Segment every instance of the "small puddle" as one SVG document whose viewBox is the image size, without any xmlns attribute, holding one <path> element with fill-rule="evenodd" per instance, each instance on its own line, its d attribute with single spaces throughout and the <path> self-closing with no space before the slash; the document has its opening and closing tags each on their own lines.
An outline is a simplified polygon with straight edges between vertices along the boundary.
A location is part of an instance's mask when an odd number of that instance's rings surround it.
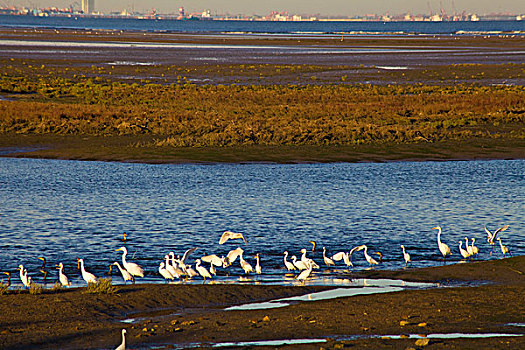
<svg viewBox="0 0 525 350">
<path fill-rule="evenodd" d="M 266 302 L 245 304 L 226 308 L 225 311 L 258 310 L 285 307 L 298 302 L 328 300 L 343 297 L 348 297 L 362 295 L 386 293 L 401 291 L 407 289 L 418 289 L 436 287 L 440 285 L 433 283 L 424 283 L 408 282 L 400 280 L 391 280 L 389 279 L 379 280 L 359 279 L 348 282 L 349 288 L 338 288 L 330 290 L 298 296 L 278 299 Z"/>
<path fill-rule="evenodd" d="M 256 341 L 238 342 L 234 342 L 216 343 L 211 345 L 211 347 L 242 347 L 249 346 L 247 347 L 254 346 L 280 346 L 289 345 L 306 344 L 319 343 L 323 343 L 327 341 L 326 339 L 284 339 L 282 340 L 268 340 Z"/>
<path fill-rule="evenodd" d="M 509 323 L 505 324 L 506 326 L 521 327 L 525 327 L 525 323 Z"/>
<path fill-rule="evenodd" d="M 448 339 L 471 338 L 482 338 L 505 337 L 517 337 L 524 336 L 523 334 L 505 333 L 476 333 L 472 334 L 466 333 L 450 333 L 442 334 L 436 333 L 438 334 L 429 334 L 425 336 L 421 335 L 414 334 L 408 335 L 395 335 L 377 336 L 381 338 L 400 339 L 421 339 L 425 338 L 434 339 Z"/>
</svg>

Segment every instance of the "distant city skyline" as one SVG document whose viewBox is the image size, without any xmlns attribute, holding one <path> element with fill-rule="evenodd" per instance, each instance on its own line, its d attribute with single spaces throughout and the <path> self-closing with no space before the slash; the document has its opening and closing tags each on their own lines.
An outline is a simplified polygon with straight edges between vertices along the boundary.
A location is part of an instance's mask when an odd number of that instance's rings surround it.
<svg viewBox="0 0 525 350">
<path fill-rule="evenodd" d="M 197 12 L 209 9 L 213 13 L 228 14 L 262 15 L 274 11 L 286 11 L 292 14 L 317 14 L 331 16 L 356 16 L 368 14 L 400 14 L 409 12 L 415 14 L 439 13 L 442 5 L 446 13 L 453 14 L 455 9 L 458 13 L 464 12 L 482 14 L 507 12 L 521 14 L 525 13 L 525 1 L 507 0 L 440 0 L 370 0 L 366 1 L 348 0 L 327 0 L 321 1 L 299 0 L 268 0 L 261 2 L 256 2 L 241 0 L 95 0 L 95 10 L 106 13 L 125 10 L 123 9 L 145 12 L 154 9 L 160 13 L 176 13 L 181 6 L 185 8 L 186 12 Z M 81 0 L 3 0 L 0 4 L 4 5 L 48 7 L 57 7 L 61 8 L 68 7 L 73 3 L 75 8 L 80 9 Z"/>
</svg>

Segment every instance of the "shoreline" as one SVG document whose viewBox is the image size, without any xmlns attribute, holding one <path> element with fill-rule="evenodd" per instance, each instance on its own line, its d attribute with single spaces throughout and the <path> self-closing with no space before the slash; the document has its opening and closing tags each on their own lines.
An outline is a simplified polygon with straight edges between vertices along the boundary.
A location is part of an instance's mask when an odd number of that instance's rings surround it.
<svg viewBox="0 0 525 350">
<path fill-rule="evenodd" d="M 522 296 L 525 291 L 525 255 L 506 259 L 446 265 L 433 268 L 366 271 L 353 272 L 351 277 L 382 278 L 439 282 L 468 281 L 472 286 L 466 286 L 409 290 L 380 294 L 363 295 L 297 303 L 281 308 L 239 311 L 224 311 L 227 306 L 272 300 L 294 295 L 300 295 L 333 288 L 318 286 L 273 286 L 204 284 L 196 285 L 142 284 L 119 286 L 116 294 L 84 294 L 85 287 L 33 295 L 23 291 L 0 296 L 0 323 L 4 325 L 0 345 L 4 349 L 48 349 L 60 347 L 66 349 L 88 349 L 113 348 L 120 343 L 120 329 L 127 328 L 127 344 L 134 348 L 161 348 L 186 347 L 207 348 L 218 343 L 289 339 L 323 339 L 323 343 L 287 345 L 291 349 L 318 349 L 320 345 L 331 348 L 349 346 L 380 349 L 414 346 L 416 340 L 401 337 L 410 334 L 443 334 L 454 333 L 475 334 L 494 333 L 523 335 L 523 329 L 510 324 L 522 324 L 525 307 L 522 302 Z M 479 349 L 518 348 L 525 344 L 524 336 L 464 339 L 431 339 L 426 349 L 475 347 Z M 384 338 L 387 334 L 398 338 Z"/>
<path fill-rule="evenodd" d="M 407 161 L 460 161 L 483 160 L 510 160 L 525 159 L 525 140 L 476 139 L 472 140 L 425 143 L 374 144 L 344 146 L 256 146 L 208 147 L 136 147 L 132 145 L 146 139 L 141 136 L 124 136 L 98 137 L 77 135 L 69 136 L 47 135 L 3 135 L 0 145 L 0 157 L 17 158 L 52 159 L 154 164 L 215 164 L 226 163 L 243 164 L 258 163 L 281 164 L 351 163 L 370 162 L 377 163 Z"/>
</svg>

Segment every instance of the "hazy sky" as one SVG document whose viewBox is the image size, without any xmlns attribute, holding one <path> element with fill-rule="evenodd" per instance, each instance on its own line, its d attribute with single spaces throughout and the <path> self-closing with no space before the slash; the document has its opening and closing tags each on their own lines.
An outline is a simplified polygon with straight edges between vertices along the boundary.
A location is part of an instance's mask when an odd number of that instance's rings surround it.
<svg viewBox="0 0 525 350">
<path fill-rule="evenodd" d="M 450 14 L 454 14 L 454 5 L 458 12 L 464 12 L 482 14 L 498 12 L 525 13 L 525 0 L 519 0 L 396 0 L 297 0 L 265 0 L 261 1 L 245 0 L 95 0 L 95 8 L 103 12 L 120 11 L 126 8 L 142 11 L 154 8 L 161 13 L 172 13 L 177 12 L 180 6 L 184 6 L 187 12 L 200 11 L 208 8 L 212 13 L 251 14 L 266 14 L 273 10 L 284 11 L 294 14 L 351 15 L 361 15 L 369 13 L 382 13 L 398 14 L 407 12 L 416 13 L 430 13 L 429 5 L 434 13 L 439 11 L 441 2 L 446 12 Z M 82 0 L 0 0 L 0 5 L 11 4 L 28 6 L 32 4 L 41 7 L 53 6 L 62 7 L 67 7 L 71 4 L 78 8 Z"/>
</svg>

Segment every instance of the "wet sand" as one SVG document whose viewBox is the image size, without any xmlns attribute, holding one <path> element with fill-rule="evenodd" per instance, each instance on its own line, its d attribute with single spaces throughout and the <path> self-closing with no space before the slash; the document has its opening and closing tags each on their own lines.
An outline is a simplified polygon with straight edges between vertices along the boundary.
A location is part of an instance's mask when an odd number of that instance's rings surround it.
<svg viewBox="0 0 525 350">
<path fill-rule="evenodd" d="M 420 269 L 402 269 L 394 271 L 364 271 L 352 273 L 348 277 L 366 276 L 370 278 L 402 278 L 406 280 L 443 283 L 444 288 L 439 288 L 347 297 L 321 301 L 302 302 L 282 308 L 241 311 L 224 311 L 226 306 L 270 300 L 293 295 L 300 295 L 329 288 L 317 286 L 299 286 L 295 287 L 244 285 L 187 285 L 143 284 L 119 286 L 116 294 L 84 294 L 82 288 L 32 295 L 25 291 L 13 292 L 0 297 L 0 348 L 5 349 L 88 349 L 115 348 L 120 342 L 120 330 L 126 327 L 128 347 L 142 349 L 157 346 L 161 348 L 208 347 L 215 343 L 289 339 L 322 339 L 323 343 L 290 345 L 283 348 L 311 349 L 348 347 L 378 349 L 417 347 L 415 339 L 387 339 L 382 336 L 423 335 L 457 333 L 473 334 L 496 333 L 525 334 L 523 327 L 510 326 L 509 323 L 524 323 L 525 305 L 522 299 L 525 292 L 525 256 L 482 262 L 473 262 Z M 431 339 L 425 349 L 463 348 L 492 349 L 524 348 L 525 337 L 495 337 L 482 339 Z M 135 319 L 127 323 L 120 322 L 127 319 Z"/>
</svg>

